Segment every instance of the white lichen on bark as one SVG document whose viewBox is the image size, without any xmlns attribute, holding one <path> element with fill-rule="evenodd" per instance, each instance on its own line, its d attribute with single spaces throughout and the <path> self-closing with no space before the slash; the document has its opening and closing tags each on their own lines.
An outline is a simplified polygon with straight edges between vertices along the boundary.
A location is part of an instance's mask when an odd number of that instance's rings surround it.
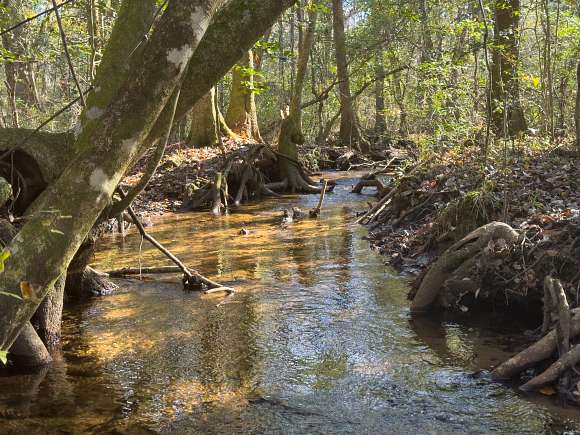
<svg viewBox="0 0 580 435">
<path fill-rule="evenodd" d="M 183 69 L 189 60 L 193 52 L 192 47 L 187 44 L 178 49 L 176 48 L 169 50 L 167 57 L 167 61 L 170 63 L 175 65 L 180 72 Z"/>
</svg>

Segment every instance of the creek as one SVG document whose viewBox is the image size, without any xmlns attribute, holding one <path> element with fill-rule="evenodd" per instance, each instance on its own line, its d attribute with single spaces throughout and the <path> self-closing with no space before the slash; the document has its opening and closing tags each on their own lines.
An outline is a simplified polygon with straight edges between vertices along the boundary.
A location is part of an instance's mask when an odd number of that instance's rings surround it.
<svg viewBox="0 0 580 435">
<path fill-rule="evenodd" d="M 524 395 L 510 386 L 489 381 L 487 369 L 508 357 L 525 340 L 522 325 L 507 325 L 490 315 L 484 318 L 410 318 L 407 298 L 408 282 L 384 265 L 384 259 L 369 248 L 364 228 L 353 224 L 355 214 L 371 198 L 350 194 L 354 174 L 334 174 L 339 181 L 334 193 L 327 195 L 321 217 L 281 225 L 282 208 L 297 206 L 306 212 L 318 202 L 317 196 L 291 196 L 243 206 L 239 211 L 217 219 L 206 213 L 166 215 L 149 230 L 188 265 L 238 292 L 219 308 L 220 296 L 183 292 L 178 276 L 146 277 L 142 280 L 116 280 L 120 287 L 116 293 L 65 309 L 62 351 L 52 367 L 43 371 L 0 378 L 0 433 L 233 433 L 555 433 L 580 431 L 580 410 L 560 406 L 549 397 Z M 125 239 L 110 235 L 100 242 L 94 265 L 97 269 L 168 265 L 162 255 L 132 231 Z M 248 228 L 249 235 L 239 235 L 240 228 Z"/>
</svg>

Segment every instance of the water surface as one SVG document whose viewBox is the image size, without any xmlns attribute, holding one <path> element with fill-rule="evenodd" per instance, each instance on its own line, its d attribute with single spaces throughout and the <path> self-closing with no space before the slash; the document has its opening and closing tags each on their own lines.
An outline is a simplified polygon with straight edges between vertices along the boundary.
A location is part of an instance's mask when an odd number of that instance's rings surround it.
<svg viewBox="0 0 580 435">
<path fill-rule="evenodd" d="M 364 229 L 352 223 L 355 211 L 369 198 L 350 195 L 351 179 L 341 179 L 334 193 L 327 196 L 321 218 L 282 225 L 281 208 L 295 206 L 307 210 L 317 204 L 316 196 L 291 197 L 249 205 L 234 214 L 217 219 L 206 213 L 169 215 L 152 227 L 150 232 L 198 271 L 237 289 L 236 295 L 220 308 L 215 305 L 223 298 L 182 292 L 178 276 L 146 277 L 143 281 L 119 280 L 120 292 L 66 309 L 62 356 L 51 369 L 27 375 L 0 378 L 1 432 L 6 433 L 233 433 L 558 433 L 580 429 L 580 410 L 559 407 L 549 398 L 519 395 L 513 388 L 488 381 L 486 369 L 506 358 L 523 337 L 490 317 L 477 320 L 411 319 L 406 298 L 407 282 L 383 264 L 384 259 L 368 249 Z M 170 264 L 133 232 L 124 241 L 119 237 L 108 237 L 99 247 L 94 266 L 103 269 Z M 243 226 L 251 231 L 246 237 L 238 234 Z"/>
</svg>

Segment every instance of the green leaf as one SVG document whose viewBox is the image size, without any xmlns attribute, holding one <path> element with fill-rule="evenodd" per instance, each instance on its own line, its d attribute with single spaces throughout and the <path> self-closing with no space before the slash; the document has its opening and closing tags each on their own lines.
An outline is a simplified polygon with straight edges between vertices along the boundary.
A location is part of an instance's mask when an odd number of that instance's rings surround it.
<svg viewBox="0 0 580 435">
<path fill-rule="evenodd" d="M 5 267 L 4 262 L 11 256 L 11 252 L 10 251 L 5 249 L 6 250 L 1 251 L 0 254 L 0 273 L 2 273 L 4 271 Z"/>
<path fill-rule="evenodd" d="M 0 349 L 0 362 L 1 362 L 5 365 L 6 365 L 8 360 L 7 361 L 7 356 L 8 352 L 6 351 L 1 351 Z"/>
</svg>

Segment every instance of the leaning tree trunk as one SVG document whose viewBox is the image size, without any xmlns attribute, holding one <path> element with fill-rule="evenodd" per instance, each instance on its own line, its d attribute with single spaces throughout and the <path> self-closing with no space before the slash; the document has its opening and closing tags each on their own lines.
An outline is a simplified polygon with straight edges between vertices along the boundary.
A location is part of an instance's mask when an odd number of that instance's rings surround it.
<svg viewBox="0 0 580 435">
<path fill-rule="evenodd" d="M 220 1 L 196 1 L 174 0 L 168 4 L 166 11 L 143 50 L 132 64 L 131 78 L 123 84 L 94 129 L 82 133 L 77 140 L 77 149 L 81 150 L 56 181 L 44 191 L 32 206 L 29 219 L 7 248 L 12 254 L 6 263 L 2 290 L 19 296 L 20 288 L 28 288 L 31 295 L 22 300 L 6 296 L 1 307 L 0 326 L 0 349 L 7 350 L 30 319 L 55 282 L 63 273 L 100 214 L 109 202 L 113 192 L 134 158 L 141 150 L 141 146 L 155 121 L 180 82 L 183 72 L 205 31 L 214 12 Z M 54 210 L 54 213 L 38 213 L 39 210 Z"/>
<path fill-rule="evenodd" d="M 521 15 L 520 0 L 494 1 L 494 40 L 492 58 L 492 80 L 491 87 L 493 127 L 497 134 L 513 136 L 526 130 L 527 126 L 520 99 L 518 74 L 519 52 L 518 44 L 520 15 Z"/>
<path fill-rule="evenodd" d="M 345 31 L 344 26 L 345 20 L 342 0 L 333 0 L 333 22 L 335 51 L 339 88 L 341 113 L 340 128 L 340 141 L 342 145 L 353 146 L 364 152 L 369 152 L 369 144 L 362 136 L 355 113 L 351 96 L 346 47 Z"/>
<path fill-rule="evenodd" d="M 234 133 L 247 139 L 262 142 L 258 124 L 254 88 L 254 56 L 252 50 L 245 52 L 239 64 L 233 68 L 232 77 L 232 84 L 229 103 L 225 118 L 227 124 Z"/>
<path fill-rule="evenodd" d="M 191 130 L 187 142 L 192 147 L 205 147 L 218 144 L 220 140 L 219 133 L 219 118 L 217 113 L 217 109 L 215 95 L 215 88 L 213 88 L 195 104 L 192 110 Z"/>
</svg>

